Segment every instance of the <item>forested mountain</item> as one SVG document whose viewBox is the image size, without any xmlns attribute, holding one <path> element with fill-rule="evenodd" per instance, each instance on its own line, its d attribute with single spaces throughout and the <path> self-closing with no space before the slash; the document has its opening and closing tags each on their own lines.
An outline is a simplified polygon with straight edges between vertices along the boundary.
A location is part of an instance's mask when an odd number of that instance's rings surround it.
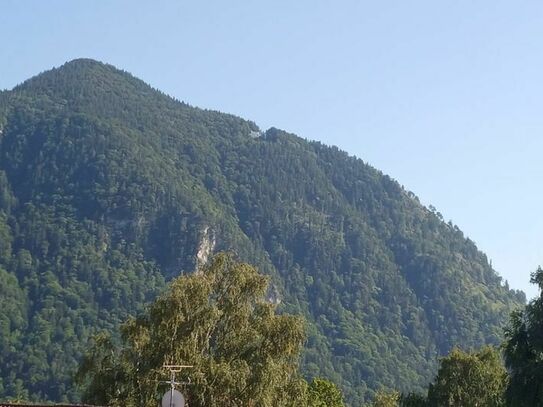
<svg viewBox="0 0 543 407">
<path fill-rule="evenodd" d="M 486 257 L 459 229 L 419 203 L 417 197 L 388 176 L 340 150 L 272 128 L 263 132 L 253 123 L 231 115 L 195 108 L 170 98 L 121 70 L 92 60 L 76 60 L 32 78 L 10 91 L 0 92 L 0 398 L 19 396 L 35 399 L 78 399 L 71 379 L 90 337 L 100 330 L 115 331 L 120 321 L 138 312 L 163 289 L 169 278 L 191 271 L 214 251 L 230 250 L 272 277 L 270 300 L 280 302 L 283 310 L 304 315 L 310 323 L 303 364 L 307 377 L 322 376 L 339 383 L 351 405 L 361 405 L 382 385 L 406 391 L 424 387 L 435 374 L 437 356 L 448 352 L 455 344 L 466 348 L 498 342 L 509 313 L 525 301 L 523 293 L 511 291 L 491 267 Z"/>
</svg>

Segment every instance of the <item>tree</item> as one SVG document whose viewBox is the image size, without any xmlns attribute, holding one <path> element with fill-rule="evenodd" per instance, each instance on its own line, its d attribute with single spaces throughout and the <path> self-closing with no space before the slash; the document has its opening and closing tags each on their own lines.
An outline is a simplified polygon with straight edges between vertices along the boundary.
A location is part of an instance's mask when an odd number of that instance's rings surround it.
<svg viewBox="0 0 543 407">
<path fill-rule="evenodd" d="M 400 407 L 427 407 L 428 405 L 428 398 L 420 394 L 411 392 L 413 393 L 403 394 L 400 397 L 400 401 L 399 403 Z"/>
<path fill-rule="evenodd" d="M 379 390 L 376 394 L 373 402 L 372 407 L 395 407 L 399 406 L 400 397 L 400 393 L 396 391 L 391 391 Z"/>
<path fill-rule="evenodd" d="M 430 406 L 453 406 L 494 407 L 505 406 L 504 393 L 507 383 L 507 373 L 503 365 L 500 354 L 494 347 L 483 347 L 480 351 L 471 353 L 464 352 L 456 348 L 446 357 L 441 360 L 437 376 L 434 383 L 430 385 L 428 393 L 428 401 Z"/>
<path fill-rule="evenodd" d="M 308 407 L 342 407 L 344 406 L 342 393 L 335 384 L 327 380 L 320 378 L 314 378 L 308 386 Z"/>
<path fill-rule="evenodd" d="M 531 301 L 523 310 L 517 311 L 512 314 L 510 323 L 505 333 L 504 355 L 506 364 L 510 375 L 510 381 L 506 393 L 508 405 L 513 406 L 529 406 L 536 407 L 543 406 L 543 284 L 543 270 L 540 266 L 532 275 L 531 282 L 538 285 L 540 292 L 539 297 Z"/>
<path fill-rule="evenodd" d="M 381 390 L 377 392 L 373 402 L 371 405 L 373 407 L 427 407 L 428 403 L 427 398 L 423 396 L 416 393 L 401 394 L 397 391 L 389 391 Z"/>
<path fill-rule="evenodd" d="M 122 345 L 117 349 L 106 334 L 99 337 L 81 365 L 77 380 L 86 388 L 84 401 L 115 406 L 155 406 L 165 387 L 158 382 L 164 379 L 163 364 L 187 364 L 195 367 L 182 373 L 181 379 L 193 382 L 184 390 L 192 406 L 301 406 L 307 404 L 307 384 L 298 374 L 298 359 L 305 337 L 303 320 L 294 316 L 276 314 L 274 305 L 265 300 L 268 284 L 267 279 L 257 273 L 254 267 L 236 262 L 230 255 L 220 254 L 208 265 L 191 275 L 184 275 L 174 280 L 167 291 L 152 304 L 145 315 L 129 319 L 122 327 Z"/>
</svg>

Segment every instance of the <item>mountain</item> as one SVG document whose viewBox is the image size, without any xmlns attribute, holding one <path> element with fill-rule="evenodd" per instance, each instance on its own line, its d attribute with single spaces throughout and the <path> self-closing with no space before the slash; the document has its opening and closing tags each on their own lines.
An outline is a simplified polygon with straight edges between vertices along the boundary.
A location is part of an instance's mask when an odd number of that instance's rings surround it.
<svg viewBox="0 0 543 407">
<path fill-rule="evenodd" d="M 0 95 L 0 398 L 19 396 L 35 399 L 59 400 L 79 398 L 71 378 L 91 336 L 101 330 L 114 331 L 123 319 L 138 312 L 163 289 L 169 279 L 203 264 L 214 251 L 233 250 L 240 259 L 254 263 L 272 279 L 271 301 L 280 302 L 284 311 L 303 314 L 308 320 L 308 339 L 302 365 L 308 377 L 324 376 L 341 385 L 351 405 L 360 405 L 382 386 L 413 390 L 425 386 L 435 373 L 438 355 L 443 355 L 456 344 L 466 348 L 498 342 L 509 313 L 526 300 L 521 292 L 511 291 L 491 267 L 486 256 L 453 223 L 445 223 L 438 212 L 422 206 L 417 197 L 388 176 L 340 150 L 273 128 L 263 132 L 254 123 L 231 115 L 192 107 L 165 95 L 127 73 L 102 63 L 82 58 L 37 76 Z"/>
</svg>

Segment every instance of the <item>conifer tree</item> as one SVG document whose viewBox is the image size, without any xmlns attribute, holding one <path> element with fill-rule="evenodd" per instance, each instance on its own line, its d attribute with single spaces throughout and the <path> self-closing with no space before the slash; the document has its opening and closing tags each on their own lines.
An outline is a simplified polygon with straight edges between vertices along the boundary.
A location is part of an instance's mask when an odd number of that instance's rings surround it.
<svg viewBox="0 0 543 407">
<path fill-rule="evenodd" d="M 506 365 L 510 374 L 510 382 L 506 393 L 508 404 L 513 407 L 520 406 L 529 406 L 536 407 L 543 406 L 543 285 L 543 270 L 540 266 L 532 275 L 531 282 L 538 285 L 540 292 L 539 297 L 531 301 L 524 310 L 513 312 L 510 324 L 506 331 L 506 338 L 504 349 Z"/>
</svg>

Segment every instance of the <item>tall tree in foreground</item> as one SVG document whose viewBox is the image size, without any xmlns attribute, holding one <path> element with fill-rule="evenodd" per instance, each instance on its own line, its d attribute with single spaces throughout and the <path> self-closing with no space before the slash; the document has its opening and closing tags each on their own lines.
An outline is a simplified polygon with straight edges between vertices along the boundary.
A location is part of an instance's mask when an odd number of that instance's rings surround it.
<svg viewBox="0 0 543 407">
<path fill-rule="evenodd" d="M 428 393 L 428 406 L 447 406 L 500 407 L 505 405 L 504 394 L 507 383 L 507 373 L 503 365 L 500 353 L 494 347 L 484 347 L 477 352 L 470 353 L 454 348 L 449 355 L 441 360 L 437 376 L 434 383 L 430 385 Z"/>
<path fill-rule="evenodd" d="M 506 394 L 508 405 L 513 407 L 520 406 L 527 406 L 538 407 L 543 406 L 543 270 L 540 266 L 532 275 L 531 282 L 538 285 L 540 292 L 539 297 L 533 300 L 521 311 L 517 311 L 512 314 L 510 325 L 506 331 L 506 338 L 504 350 L 506 364 L 510 374 L 510 381 Z"/>
<path fill-rule="evenodd" d="M 501 407 L 505 406 L 505 393 L 508 377 L 498 349 L 487 346 L 476 352 L 465 352 L 455 347 L 446 357 L 440 359 L 440 366 L 434 383 L 430 384 L 427 397 L 421 394 L 413 393 L 401 395 L 397 392 L 378 392 L 372 407 Z"/>
<path fill-rule="evenodd" d="M 158 381 L 164 379 L 163 364 L 185 364 L 195 366 L 180 377 L 193 383 L 184 390 L 193 407 L 234 406 L 308 406 L 307 384 L 298 373 L 298 359 L 305 337 L 303 320 L 294 316 L 276 314 L 274 305 L 265 300 L 268 283 L 252 266 L 235 262 L 230 255 L 220 254 L 215 257 L 211 263 L 194 274 L 181 276 L 173 281 L 168 291 L 154 302 L 145 315 L 130 320 L 122 326 L 122 346 L 118 350 L 106 336 L 99 337 L 82 364 L 77 379 L 86 388 L 84 401 L 113 406 L 155 406 L 165 386 Z"/>
</svg>

